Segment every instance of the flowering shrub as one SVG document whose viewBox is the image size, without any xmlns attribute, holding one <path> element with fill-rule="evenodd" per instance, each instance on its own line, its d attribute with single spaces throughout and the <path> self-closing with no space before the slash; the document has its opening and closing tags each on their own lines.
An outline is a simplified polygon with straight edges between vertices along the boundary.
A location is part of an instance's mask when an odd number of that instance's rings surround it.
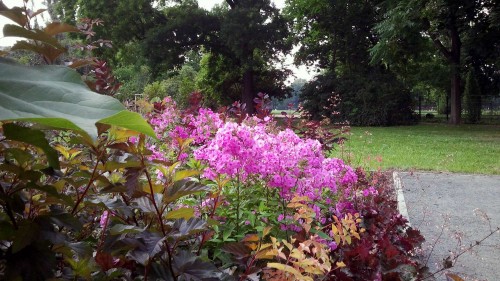
<svg viewBox="0 0 500 281">
<path fill-rule="evenodd" d="M 406 228 L 406 222 L 396 212 L 388 190 L 388 182 L 376 174 L 367 175 L 360 169 L 354 169 L 339 159 L 325 157 L 320 141 L 300 137 L 291 129 L 280 129 L 269 115 L 233 118 L 204 108 L 192 108 L 187 112 L 180 111 L 171 99 L 152 105 L 146 116 L 159 139 L 155 140 L 121 128 L 99 127 L 100 137 L 93 143 L 82 141 L 78 135 L 61 133 L 50 142 L 59 155 L 60 170 L 41 169 L 47 161 L 34 146 L 6 136 L 0 143 L 0 157 L 5 163 L 2 167 L 0 259 L 7 270 L 0 277 L 10 279 L 20 278 L 36 280 L 35 276 L 46 278 L 103 280 L 126 279 L 180 280 L 194 278 L 205 280 L 260 278 L 270 280 L 313 280 L 319 278 L 335 280 L 377 280 L 417 273 L 418 263 L 409 255 L 421 241 L 420 233 Z M 234 265 L 234 271 L 223 270 Z"/>
<path fill-rule="evenodd" d="M 74 128 L 74 132 L 44 131 L 28 122 L 17 123 L 5 116 L 0 130 L 0 280 L 231 280 L 235 279 L 300 280 L 328 279 L 335 280 L 400 280 L 404 274 L 417 275 L 411 253 L 422 239 L 418 232 L 407 228 L 405 220 L 397 214 L 388 192 L 387 182 L 376 176 L 368 176 L 360 169 L 354 170 L 339 159 L 325 157 L 323 151 L 337 136 L 324 132 L 318 123 L 299 137 L 294 130 L 277 128 L 270 115 L 262 93 L 257 101 L 257 116 L 249 117 L 242 112 L 244 105 L 237 104 L 225 113 L 234 113 L 235 119 L 200 107 L 201 95 L 197 92 L 190 100 L 192 104 L 187 111 L 180 111 L 170 97 L 152 105 L 143 102 L 146 117 L 154 129 L 153 133 L 140 116 L 119 110 L 119 117 L 129 116 L 125 125 L 122 118 L 105 118 L 97 123 L 94 138 L 63 119 L 26 116 L 29 120 L 58 128 Z M 63 52 L 50 34 L 37 30 L 45 60 L 49 62 Z M 9 9 L 20 27 L 29 22 L 32 13 L 25 9 Z M 110 94 L 118 88 L 105 72 L 100 85 Z M 73 27 L 57 23 L 44 30 L 72 31 Z M 41 95 L 59 88 L 53 83 L 44 83 Z M 39 103 L 28 100 L 29 108 L 39 112 Z M 8 86 L 9 94 L 18 96 L 17 88 Z M 72 111 L 72 103 L 63 107 L 68 112 Z M 28 83 L 32 89 L 42 80 Z M 156 137 L 148 140 L 144 134 Z M 26 37 L 26 32 L 16 33 Z"/>
<path fill-rule="evenodd" d="M 319 140 L 300 138 L 294 131 L 277 127 L 270 116 L 245 117 L 238 115 L 233 119 L 215 113 L 207 109 L 199 109 L 197 115 L 189 114 L 181 118 L 170 133 L 170 137 L 193 140 L 190 152 L 202 170 L 202 178 L 210 186 L 216 187 L 206 200 L 202 200 L 199 214 L 220 221 L 214 228 L 216 232 L 207 242 L 209 248 L 213 247 L 215 252 L 212 258 L 228 261 L 227 252 L 217 250 L 222 244 L 240 239 L 252 232 L 274 224 L 273 233 L 285 241 L 292 235 L 295 241 L 306 241 L 299 236 L 305 233 L 316 237 L 308 243 L 320 243 L 333 261 L 343 266 L 333 266 L 324 275 L 336 276 L 342 280 L 363 280 L 368 277 L 377 278 L 396 267 L 383 263 L 385 259 L 397 264 L 406 264 L 415 269 L 418 265 L 414 259 L 406 256 L 409 251 L 415 249 L 422 240 L 418 232 L 411 230 L 405 231 L 406 221 L 398 215 L 387 190 L 388 182 L 380 180 L 377 173 L 371 180 L 361 169 L 355 170 L 338 158 L 326 158 Z M 310 221 L 293 215 L 288 208 L 290 203 L 298 197 L 303 198 L 302 203 L 310 212 Z M 276 271 L 287 267 L 275 266 L 272 274 L 268 271 L 266 276 L 275 276 Z M 381 266 L 373 268 L 373 261 L 365 261 L 370 257 Z M 389 252 L 381 252 L 379 247 L 390 248 Z M 361 252 L 362 264 L 355 261 Z M 169 112 L 160 115 L 171 116 Z"/>
</svg>

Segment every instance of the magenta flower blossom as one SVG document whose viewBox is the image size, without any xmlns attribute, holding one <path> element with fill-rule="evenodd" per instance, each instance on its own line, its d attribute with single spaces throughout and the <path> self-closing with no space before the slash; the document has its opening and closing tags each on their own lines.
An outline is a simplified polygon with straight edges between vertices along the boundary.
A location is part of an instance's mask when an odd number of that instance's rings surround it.
<svg viewBox="0 0 500 281">
<path fill-rule="evenodd" d="M 109 218 L 109 216 L 110 212 L 107 210 L 105 210 L 102 214 L 100 218 L 100 224 L 101 228 L 105 228 L 108 222 Z"/>
</svg>

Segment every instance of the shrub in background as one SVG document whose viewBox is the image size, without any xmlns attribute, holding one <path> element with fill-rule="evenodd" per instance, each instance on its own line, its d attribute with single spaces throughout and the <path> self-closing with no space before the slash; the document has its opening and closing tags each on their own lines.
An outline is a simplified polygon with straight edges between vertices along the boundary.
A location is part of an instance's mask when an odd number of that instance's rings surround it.
<svg viewBox="0 0 500 281">
<path fill-rule="evenodd" d="M 416 123 L 416 118 L 412 109 L 412 101 L 410 92 L 401 85 L 396 79 L 393 74 L 381 71 L 373 70 L 374 71 L 363 73 L 351 73 L 340 76 L 330 73 L 326 73 L 318 76 L 312 81 L 306 84 L 302 90 L 301 97 L 304 109 L 311 113 L 314 119 L 330 118 L 333 122 L 344 121 L 348 121 L 350 125 L 370 126 L 408 125 Z M 335 96 L 339 97 L 341 101 L 337 109 L 339 113 L 335 115 L 329 108 L 329 100 Z"/>
<path fill-rule="evenodd" d="M 472 69 L 467 74 L 464 93 L 464 108 L 467 113 L 467 121 L 471 123 L 476 123 L 480 121 L 481 117 L 481 109 L 482 111 L 481 102 L 481 91 L 476 78 Z"/>
</svg>

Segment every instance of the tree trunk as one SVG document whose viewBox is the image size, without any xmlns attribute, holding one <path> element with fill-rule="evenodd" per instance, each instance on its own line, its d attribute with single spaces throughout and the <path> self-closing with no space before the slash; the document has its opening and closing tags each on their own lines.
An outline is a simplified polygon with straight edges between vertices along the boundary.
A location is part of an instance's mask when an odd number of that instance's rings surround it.
<svg viewBox="0 0 500 281">
<path fill-rule="evenodd" d="M 243 87 L 241 101 L 243 103 L 246 105 L 246 113 L 250 115 L 254 113 L 255 113 L 254 100 L 255 93 L 254 88 L 254 75 L 253 70 L 249 69 L 246 69 L 243 75 Z"/>
<path fill-rule="evenodd" d="M 450 27 L 451 43 L 451 54 L 450 58 L 451 68 L 451 76 L 452 74 L 451 83 L 451 114 L 450 123 L 457 125 L 461 123 L 461 86 L 460 88 L 461 80 L 460 74 L 461 48 L 461 42 L 459 32 L 454 24 Z"/>
</svg>

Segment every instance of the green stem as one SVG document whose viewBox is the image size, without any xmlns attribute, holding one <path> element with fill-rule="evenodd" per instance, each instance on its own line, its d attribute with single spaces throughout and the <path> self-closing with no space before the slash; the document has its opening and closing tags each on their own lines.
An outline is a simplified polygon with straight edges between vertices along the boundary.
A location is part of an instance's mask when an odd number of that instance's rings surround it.
<svg viewBox="0 0 500 281">
<path fill-rule="evenodd" d="M 282 196 L 282 204 L 284 220 L 285 227 L 285 231 L 287 242 L 289 238 L 288 237 L 288 230 L 287 226 L 288 226 L 286 223 L 287 214 L 286 209 L 286 203 L 284 198 Z"/>
<path fill-rule="evenodd" d="M 240 216 L 239 218 L 240 212 L 240 183 L 239 176 L 237 176 L 237 194 L 236 211 L 236 232 L 238 235 L 239 231 L 239 222 Z"/>
</svg>

